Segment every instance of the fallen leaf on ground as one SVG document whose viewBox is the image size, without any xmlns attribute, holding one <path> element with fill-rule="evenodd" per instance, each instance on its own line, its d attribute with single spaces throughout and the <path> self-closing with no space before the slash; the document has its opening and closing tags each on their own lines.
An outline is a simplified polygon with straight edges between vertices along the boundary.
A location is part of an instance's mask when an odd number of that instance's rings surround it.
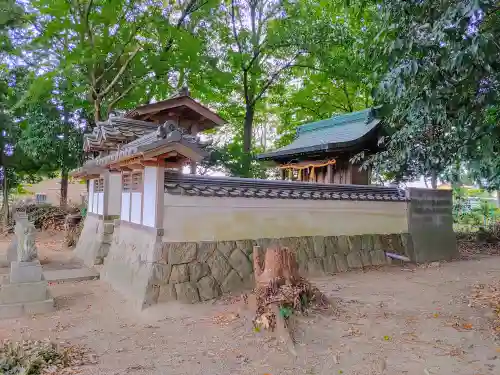
<svg viewBox="0 0 500 375">
<path fill-rule="evenodd" d="M 473 328 L 473 325 L 470 323 L 465 323 L 461 326 L 463 326 L 463 328 L 469 330 Z"/>
</svg>

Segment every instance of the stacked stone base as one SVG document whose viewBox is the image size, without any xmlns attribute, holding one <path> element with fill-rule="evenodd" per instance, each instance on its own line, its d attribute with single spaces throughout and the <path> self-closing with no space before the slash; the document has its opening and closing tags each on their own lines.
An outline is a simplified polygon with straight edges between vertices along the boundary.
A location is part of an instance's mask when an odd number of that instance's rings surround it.
<svg viewBox="0 0 500 375">
<path fill-rule="evenodd" d="M 155 273 L 150 285 L 159 291 L 157 302 L 176 300 L 188 303 L 193 303 L 209 300 L 224 294 L 254 287 L 253 252 L 254 246 L 260 246 L 263 250 L 273 246 L 288 247 L 295 255 L 299 265 L 299 272 L 306 277 L 319 277 L 366 267 L 386 265 L 391 262 L 385 255 L 386 251 L 408 256 L 411 252 L 411 242 L 409 234 L 398 234 L 380 235 L 371 235 L 295 237 L 268 239 L 190 243 L 164 243 L 161 258 L 156 260 L 154 267 Z"/>
<path fill-rule="evenodd" d="M 95 265 L 103 264 L 111 246 L 113 236 L 114 228 L 113 220 L 106 220 L 101 216 L 92 214 L 88 214 L 85 220 L 83 228 L 74 251 L 76 256 L 83 261 L 86 266 L 91 267 Z"/>
<path fill-rule="evenodd" d="M 49 292 L 47 286 L 47 281 L 43 279 L 42 270 L 39 260 L 31 262 L 11 262 L 11 269 L 9 277 L 3 277 L 0 287 L 0 318 L 11 318 L 26 315 L 45 313 L 54 311 L 54 301 Z"/>
<path fill-rule="evenodd" d="M 276 245 L 288 247 L 295 253 L 301 274 L 307 277 L 318 277 L 361 268 L 388 264 L 389 261 L 385 255 L 386 251 L 409 256 L 412 250 L 410 236 L 406 234 L 338 236 L 294 237 L 287 238 L 229 241 L 185 242 L 162 242 L 162 230 L 148 229 L 121 222 L 115 226 L 111 248 L 101 273 L 101 279 L 106 281 L 140 308 L 144 308 L 153 304 L 174 301 L 193 303 L 209 300 L 225 294 L 250 289 L 254 286 L 254 273 L 252 259 L 254 246 L 259 246 L 263 249 Z"/>
</svg>

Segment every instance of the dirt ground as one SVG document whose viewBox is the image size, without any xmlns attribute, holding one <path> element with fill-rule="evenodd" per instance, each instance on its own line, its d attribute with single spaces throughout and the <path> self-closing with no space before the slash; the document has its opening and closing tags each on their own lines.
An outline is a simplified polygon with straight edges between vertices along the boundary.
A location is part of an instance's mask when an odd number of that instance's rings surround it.
<svg viewBox="0 0 500 375">
<path fill-rule="evenodd" d="M 255 375 L 307 374 L 312 375 L 368 375 L 372 374 L 409 375 L 483 375 L 500 373 L 500 344 L 494 342 L 488 324 L 488 312 L 474 309 L 468 306 L 466 297 L 474 283 L 489 283 L 500 277 L 500 257 L 485 257 L 445 264 L 438 267 L 403 270 L 398 266 L 364 272 L 351 272 L 313 281 L 324 293 L 335 301 L 340 312 L 339 316 L 314 314 L 300 319 L 296 359 L 273 336 L 252 331 L 252 312 L 244 308 L 244 304 L 220 301 L 195 305 L 168 304 L 154 307 L 141 312 L 134 312 L 123 298 L 101 281 L 92 281 L 51 285 L 50 289 L 56 299 L 57 311 L 53 314 L 0 321 L 0 339 L 42 339 L 48 337 L 54 341 L 86 345 L 95 353 L 98 364 L 82 368 L 83 374 L 220 375 L 230 374 Z M 40 256 L 48 268 L 78 266 L 78 262 L 71 262 L 71 251 L 62 250 L 58 236 L 48 236 L 39 242 Z M 0 248 L 6 248 L 5 240 Z"/>
</svg>

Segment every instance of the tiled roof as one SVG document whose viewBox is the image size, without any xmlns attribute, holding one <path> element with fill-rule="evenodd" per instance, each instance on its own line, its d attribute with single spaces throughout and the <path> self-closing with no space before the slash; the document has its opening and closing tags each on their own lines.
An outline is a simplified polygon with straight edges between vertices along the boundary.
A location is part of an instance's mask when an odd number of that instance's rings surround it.
<svg viewBox="0 0 500 375">
<path fill-rule="evenodd" d="M 329 151 L 349 147 L 367 138 L 380 122 L 380 120 L 373 117 L 373 109 L 368 109 L 360 111 L 336 116 L 329 119 L 303 125 L 297 128 L 297 135 L 294 141 L 290 144 L 275 151 L 260 155 L 257 158 L 262 160 L 320 151 Z"/>
<path fill-rule="evenodd" d="M 192 98 L 191 99 L 189 91 L 187 88 L 183 88 L 175 95 L 165 100 L 140 106 L 130 111 L 125 114 L 125 118 L 146 120 L 147 118 L 163 112 L 174 112 L 181 113 L 185 110 L 193 114 L 197 113 L 197 117 L 200 116 L 206 120 L 198 123 L 199 129 L 207 130 L 226 123 L 227 122 L 216 113 Z"/>
<path fill-rule="evenodd" d="M 119 144 L 125 144 L 145 135 L 156 131 L 158 124 L 150 122 L 136 120 L 119 117 L 110 117 L 106 122 L 98 122 L 92 133 L 84 135 L 84 147 L 85 151 L 102 150 L 117 149 Z"/>
<path fill-rule="evenodd" d="M 203 149 L 207 144 L 202 142 L 195 136 L 187 134 L 185 130 L 177 127 L 173 123 L 168 123 L 162 126 L 157 127 L 156 131 L 147 134 L 125 145 L 125 146 L 109 155 L 87 161 L 82 167 L 72 172 L 72 175 L 80 175 L 84 172 L 88 174 L 99 173 L 104 167 L 118 162 L 122 160 L 126 160 L 137 155 L 141 155 L 149 151 L 153 150 L 176 143 L 196 149 L 200 155 L 207 156 Z"/>
<path fill-rule="evenodd" d="M 276 199 L 304 199 L 327 200 L 351 200 L 374 201 L 406 201 L 407 199 L 404 191 L 394 187 L 386 187 L 363 185 L 342 185 L 307 183 L 239 178 L 186 175 L 167 172 L 165 176 L 165 192 L 174 195 L 188 195 L 192 196 L 261 198 Z"/>
</svg>

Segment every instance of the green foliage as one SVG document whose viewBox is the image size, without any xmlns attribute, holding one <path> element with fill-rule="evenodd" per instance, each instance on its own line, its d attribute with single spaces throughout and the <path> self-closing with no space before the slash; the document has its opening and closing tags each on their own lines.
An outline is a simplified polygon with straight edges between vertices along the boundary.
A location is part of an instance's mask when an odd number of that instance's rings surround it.
<svg viewBox="0 0 500 375">
<path fill-rule="evenodd" d="M 435 184 L 437 176 L 458 163 L 465 162 L 476 172 L 477 177 L 490 177 L 490 186 L 498 184 L 498 159 L 493 155 L 498 155 L 499 123 L 487 118 L 492 107 L 498 101 L 500 72 L 499 54 L 500 18 L 497 1 L 413 1 L 401 2 L 387 0 L 381 4 L 381 22 L 386 26 L 377 38 L 381 46 L 380 59 L 389 58 L 389 70 L 383 75 L 378 92 L 379 98 L 385 105 L 388 111 L 386 122 L 392 129 L 390 136 L 384 139 L 385 150 L 372 158 L 371 162 L 397 174 L 416 176 L 430 176 Z"/>
<path fill-rule="evenodd" d="M 80 164 L 82 152 L 82 138 L 83 134 L 81 130 L 70 123 L 65 123 L 59 110 L 54 106 L 35 107 L 27 109 L 25 116 L 21 125 L 23 129 L 18 145 L 30 157 L 45 164 L 44 170 L 48 171 L 63 170 L 68 171 L 75 168 Z"/>
<path fill-rule="evenodd" d="M 33 23 L 39 35 L 30 42 L 30 47 L 38 57 L 46 73 L 36 77 L 29 94 L 35 100 L 60 78 L 72 82 L 71 107 L 84 107 L 91 123 L 103 119 L 116 108 L 130 108 L 155 98 L 160 99 L 175 85 L 176 65 L 183 61 L 185 70 L 199 52 L 200 42 L 187 31 L 202 26 L 200 16 L 204 10 L 208 11 L 215 1 L 191 0 L 156 2 L 125 0 L 94 0 L 70 2 L 63 0 L 34 0 L 30 5 L 35 18 Z"/>
<path fill-rule="evenodd" d="M 490 190 L 500 187 L 500 153 L 499 60 L 500 13 L 497 0 L 402 1 L 386 0 L 380 2 L 327 0 L 219 0 L 141 1 L 123 0 L 37 0 L 17 3 L 12 0 L 0 0 L 0 130 L 9 130 L 1 139 L 2 145 L 17 144 L 11 159 L 2 156 L 2 162 L 14 184 L 24 179 L 71 169 L 81 162 L 81 130 L 85 124 L 88 129 L 114 111 L 122 111 L 150 101 L 163 99 L 187 83 L 193 96 L 218 111 L 230 123 L 216 134 L 220 139 L 209 160 L 202 163 L 201 168 L 219 171 L 233 176 L 266 177 L 263 166 L 253 161 L 253 155 L 267 149 L 276 133 L 282 137 L 272 146 L 283 146 L 293 139 L 297 125 L 381 104 L 387 130 L 380 153 L 366 160 L 384 180 L 407 181 L 426 176 L 435 186 L 438 178 L 456 184 L 477 181 Z"/>
<path fill-rule="evenodd" d="M 479 200 L 479 205 L 471 206 L 470 197 L 477 197 L 477 191 L 482 192 L 484 190 L 475 189 L 457 188 L 453 190 L 453 217 L 455 223 L 461 225 L 461 229 L 465 227 L 471 227 L 476 229 L 480 227 L 485 227 L 493 225 L 500 221 L 500 209 L 493 203 L 484 199 Z"/>
<path fill-rule="evenodd" d="M 373 103 L 371 94 L 375 82 L 372 68 L 376 63 L 375 56 L 372 52 L 372 44 L 379 25 L 373 21 L 376 10 L 374 5 L 366 7 L 353 3 L 345 9 L 344 2 L 335 1 L 329 2 L 319 2 L 315 0 L 302 1 L 294 16 L 301 23 L 301 27 L 321 41 L 320 43 L 312 43 L 305 45 L 307 52 L 293 72 L 295 76 L 289 77 L 298 83 L 280 86 L 273 90 L 272 107 L 279 118 L 278 133 L 282 135 L 275 146 L 280 147 L 290 143 L 294 136 L 296 126 L 306 122 L 310 122 L 328 118 L 335 114 L 351 112 L 370 107 Z"/>
<path fill-rule="evenodd" d="M 18 28 L 23 26 L 24 17 L 24 13 L 22 8 L 17 4 L 15 0 L 0 0 L 0 56 L 3 57 L 6 52 L 11 52 L 14 48 L 11 37 L 10 37 L 9 33 Z"/>
<path fill-rule="evenodd" d="M 221 172 L 229 176 L 237 177 L 244 176 L 255 178 L 266 178 L 266 170 L 261 164 L 256 161 L 252 160 L 249 171 L 245 169 L 247 167 L 244 163 L 245 156 L 242 145 L 242 139 L 236 136 L 233 141 L 229 143 L 210 147 L 206 150 L 210 152 L 210 157 L 201 162 L 200 166 L 205 170 L 208 170 L 216 172 Z"/>
<path fill-rule="evenodd" d="M 280 316 L 284 319 L 286 319 L 290 318 L 293 314 L 293 308 L 290 306 L 285 305 L 281 305 L 279 308 L 279 312 Z"/>
</svg>

